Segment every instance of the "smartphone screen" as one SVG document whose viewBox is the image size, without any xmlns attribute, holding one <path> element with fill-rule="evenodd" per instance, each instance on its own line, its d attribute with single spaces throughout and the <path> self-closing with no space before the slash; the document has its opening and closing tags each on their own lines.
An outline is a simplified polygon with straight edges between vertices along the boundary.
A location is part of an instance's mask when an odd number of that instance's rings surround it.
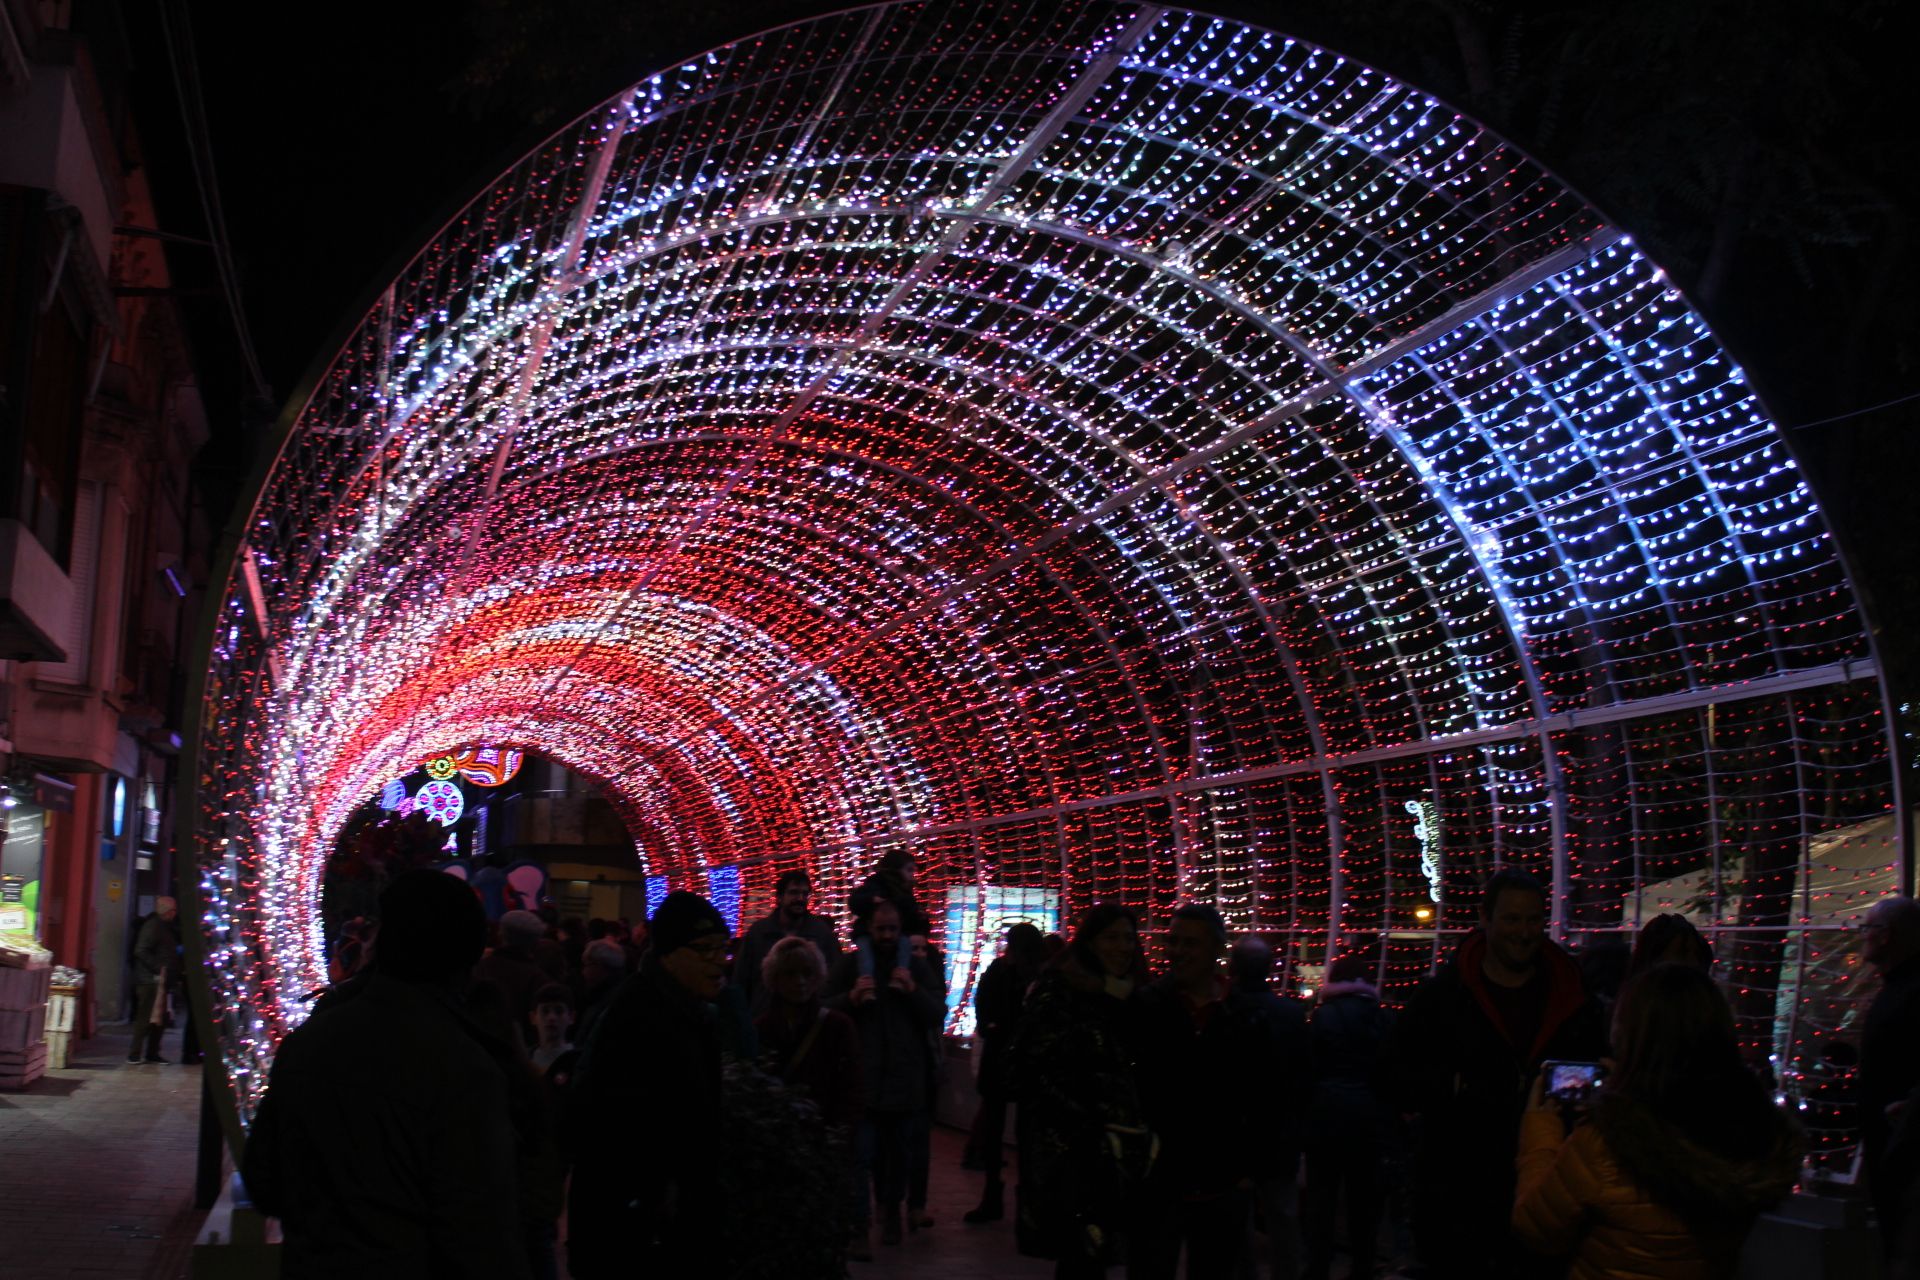
<svg viewBox="0 0 1920 1280">
<path fill-rule="evenodd" d="M 1549 1094 L 1564 1101 L 1581 1102 L 1588 1100 L 1604 1074 L 1604 1069 L 1596 1062 L 1551 1061 L 1542 1065 L 1547 1074 L 1546 1089 Z"/>
</svg>

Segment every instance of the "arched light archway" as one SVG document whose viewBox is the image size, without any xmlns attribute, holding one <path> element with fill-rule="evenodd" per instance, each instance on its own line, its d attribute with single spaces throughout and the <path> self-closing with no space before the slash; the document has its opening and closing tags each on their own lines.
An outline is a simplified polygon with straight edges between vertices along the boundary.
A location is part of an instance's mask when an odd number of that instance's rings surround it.
<svg viewBox="0 0 1920 1280">
<path fill-rule="evenodd" d="M 195 934 L 227 1081 L 244 1117 L 276 1044 L 324 973 L 314 905 L 324 850 L 355 805 L 427 755 L 474 741 L 536 749 L 606 783 L 654 875 L 698 890 L 718 867 L 762 898 L 778 870 L 805 864 L 831 898 L 884 849 L 911 846 L 938 891 L 987 883 L 1055 889 L 1069 909 L 1117 895 L 1158 917 L 1181 896 L 1217 902 L 1232 924 L 1322 948 L 1365 938 L 1391 982 L 1411 980 L 1473 915 L 1471 888 L 1495 864 L 1520 863 L 1552 879 L 1556 928 L 1610 928 L 1692 893 L 1710 922 L 1778 938 L 1878 890 L 1872 875 L 1839 890 L 1808 872 L 1818 838 L 1896 809 L 1882 691 L 1859 609 L 1826 525 L 1777 428 L 1696 313 L 1626 236 L 1514 147 L 1404 83 L 1289 37 L 1184 10 L 1090 0 L 1042 5 L 925 1 L 861 8 L 752 36 L 654 76 L 553 136 L 446 226 L 378 300 L 290 422 L 217 597 L 193 768 Z"/>
</svg>

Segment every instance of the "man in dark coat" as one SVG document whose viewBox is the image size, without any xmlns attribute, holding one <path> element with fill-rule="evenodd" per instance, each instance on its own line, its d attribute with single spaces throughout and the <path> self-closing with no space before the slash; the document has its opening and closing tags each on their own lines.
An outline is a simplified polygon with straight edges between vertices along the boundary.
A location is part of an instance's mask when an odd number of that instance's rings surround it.
<svg viewBox="0 0 1920 1280">
<path fill-rule="evenodd" d="M 721 1224 L 721 1166 L 718 1139 L 722 1096 L 720 1044 L 712 1005 L 724 982 L 729 934 L 724 918 L 705 898 L 682 890 L 668 895 L 650 920 L 651 949 L 640 966 L 617 990 L 576 1064 L 569 1107 L 575 1158 L 568 1207 L 568 1261 L 575 1280 L 606 1277 L 696 1275 L 707 1269 Z"/>
<path fill-rule="evenodd" d="M 627 974 L 627 956 L 625 950 L 609 936 L 587 943 L 583 951 L 576 1003 L 576 1016 L 570 1039 L 575 1046 L 582 1047 L 588 1043 L 593 1031 Z"/>
<path fill-rule="evenodd" d="M 516 1030 L 528 1028 L 535 992 L 555 980 L 540 963 L 538 947 L 545 939 L 545 925 L 535 913 L 514 909 L 503 914 L 499 922 L 501 943 L 483 958 L 475 973 L 476 979 L 493 983 L 507 999 L 510 1019 Z"/>
<path fill-rule="evenodd" d="M 514 1145 L 504 1073 L 459 1005 L 460 993 L 484 946 L 486 925 L 479 903 L 466 884 L 438 872 L 417 869 L 398 876 L 380 898 L 381 927 L 372 969 L 331 993 L 280 1045 L 244 1151 L 242 1174 L 255 1206 L 283 1223 L 282 1275 L 291 1280 L 397 1280 L 425 1275 L 521 1280 L 528 1275 L 515 1204 Z"/>
<path fill-rule="evenodd" d="M 1229 1004 L 1256 1027 L 1260 1062 L 1256 1069 L 1263 1086 L 1259 1110 L 1247 1118 L 1261 1129 L 1255 1134 L 1252 1191 L 1256 1215 L 1264 1222 L 1271 1250 L 1270 1280 L 1295 1280 L 1300 1249 L 1298 1189 L 1302 1138 L 1302 1111 L 1308 1085 L 1307 1014 L 1303 1002 L 1276 994 L 1270 985 L 1276 957 L 1265 939 L 1249 935 L 1236 940 L 1228 956 Z M 1237 1269 L 1243 1280 L 1251 1280 L 1256 1271 L 1251 1240 Z"/>
<path fill-rule="evenodd" d="M 912 956 L 902 932 L 901 914 L 891 899 L 876 902 L 870 916 L 870 933 L 835 965 L 828 984 L 829 1004 L 848 1013 L 860 1030 L 867 1103 L 856 1137 L 863 1175 L 870 1178 L 882 1220 L 882 1243 L 895 1244 L 901 1239 L 907 1172 L 908 1140 L 916 1115 L 929 1108 L 930 1036 L 940 1025 L 944 1011 L 936 978 Z M 855 1225 L 856 1251 L 870 1219 L 863 1213 Z"/>
<path fill-rule="evenodd" d="M 732 983 L 743 992 L 756 1016 L 769 1008 L 769 998 L 762 975 L 763 964 L 777 942 L 786 937 L 802 937 L 816 944 L 830 971 L 840 957 L 840 946 L 832 921 L 810 913 L 811 882 L 804 871 L 789 871 L 780 876 L 776 885 L 776 909 L 750 926 L 744 935 L 734 963 Z"/>
<path fill-rule="evenodd" d="M 1350 954 L 1331 963 L 1309 1031 L 1310 1086 L 1307 1092 L 1307 1119 L 1303 1134 L 1306 1166 L 1307 1280 L 1326 1280 L 1331 1271 L 1337 1218 L 1344 1217 L 1353 1277 L 1374 1274 L 1375 1242 L 1384 1202 L 1384 1174 L 1393 1128 L 1386 1102 L 1383 1069 L 1392 1018 L 1381 1008 L 1367 958 Z"/>
<path fill-rule="evenodd" d="M 1418 1117 L 1413 1176 L 1414 1232 L 1418 1256 L 1438 1277 L 1478 1280 L 1512 1274 L 1521 1265 L 1509 1241 L 1519 1123 L 1531 1082 L 1544 1059 L 1595 1061 L 1606 1052 L 1606 1030 L 1598 1004 L 1587 995 L 1575 962 L 1546 936 L 1546 890 L 1534 876 L 1510 867 L 1491 876 L 1483 890 L 1480 926 L 1415 994 L 1398 1022 L 1393 1058 L 1401 1109 Z"/>
<path fill-rule="evenodd" d="M 1223 964 L 1227 950 L 1226 927 L 1217 910 L 1201 903 L 1176 908 L 1167 933 L 1168 977 L 1149 992 L 1143 1011 L 1141 1082 L 1148 1125 L 1161 1141 L 1160 1156 L 1148 1179 L 1130 1239 L 1129 1277 L 1173 1280 L 1184 1246 L 1190 1280 L 1224 1280 L 1234 1274 L 1244 1253 L 1253 1182 L 1268 1154 L 1260 1146 L 1281 1140 L 1280 1097 L 1272 1079 L 1274 1043 L 1258 1011 L 1234 997 Z"/>
<path fill-rule="evenodd" d="M 1920 1171 L 1920 1118 L 1907 1114 L 1910 1096 L 1920 1084 L 1920 905 L 1905 895 L 1882 899 L 1870 909 L 1863 924 L 1862 955 L 1882 976 L 1882 987 L 1870 1005 L 1863 1023 L 1858 1088 L 1861 1137 L 1870 1192 L 1885 1245 L 1891 1255 L 1901 1238 L 1901 1225 L 1907 1208 L 1908 1192 Z"/>
<path fill-rule="evenodd" d="M 134 989 L 133 1036 L 128 1055 L 129 1063 L 160 1063 L 165 1061 L 160 1051 L 165 1022 L 165 1007 L 161 1002 L 177 963 L 179 937 L 174 923 L 177 917 L 177 904 L 171 896 L 156 899 L 154 912 L 145 919 L 137 934 L 133 954 Z"/>
</svg>

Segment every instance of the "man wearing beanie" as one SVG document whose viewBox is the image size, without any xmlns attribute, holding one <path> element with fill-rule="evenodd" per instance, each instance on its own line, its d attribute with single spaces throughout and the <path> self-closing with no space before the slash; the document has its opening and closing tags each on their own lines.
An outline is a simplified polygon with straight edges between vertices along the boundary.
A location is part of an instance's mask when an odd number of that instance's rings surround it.
<svg viewBox="0 0 1920 1280">
<path fill-rule="evenodd" d="M 514 1151 L 505 1077 L 458 1004 L 485 941 L 486 922 L 477 898 L 465 883 L 437 871 L 413 870 L 398 876 L 381 896 L 379 928 L 371 969 L 335 990 L 280 1045 L 244 1151 L 243 1178 L 256 1208 L 281 1220 L 284 1234 L 281 1274 L 289 1280 L 363 1280 L 438 1275 L 522 1280 L 529 1275 L 516 1218 L 499 1207 L 514 1203 Z"/>
<path fill-rule="evenodd" d="M 612 997 L 575 1067 L 572 1110 L 578 1135 L 568 1209 L 568 1261 L 575 1280 L 617 1276 L 693 1274 L 702 1259 L 711 1256 L 720 1219 L 720 1167 L 717 1138 L 721 1107 L 720 1046 L 711 1004 L 723 987 L 729 935 L 724 919 L 709 901 L 683 890 L 669 894 L 649 920 L 650 951 Z"/>
</svg>

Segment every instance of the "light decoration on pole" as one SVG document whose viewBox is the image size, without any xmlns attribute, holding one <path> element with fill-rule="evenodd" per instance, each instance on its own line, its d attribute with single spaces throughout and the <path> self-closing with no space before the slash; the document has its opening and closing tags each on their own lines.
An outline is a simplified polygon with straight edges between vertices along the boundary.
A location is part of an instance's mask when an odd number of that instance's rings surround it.
<svg viewBox="0 0 1920 1280">
<path fill-rule="evenodd" d="M 215 596 L 190 797 L 200 971 L 236 1113 L 250 1113 L 275 1046 L 325 975 L 316 901 L 330 845 L 358 804 L 453 743 L 539 751 L 600 782 L 640 846 L 650 896 L 738 867 L 743 904 L 765 904 L 779 870 L 805 866 L 829 908 L 890 848 L 911 849 L 932 899 L 952 884 L 1057 892 L 1063 920 L 1110 896 L 1161 922 L 1180 893 L 1203 895 L 1298 959 L 1372 946 L 1395 1000 L 1473 923 L 1476 883 L 1501 863 L 1551 878 L 1555 929 L 1571 941 L 1620 928 L 1637 888 L 1704 869 L 1708 915 L 1752 1045 L 1797 1062 L 1830 1019 L 1774 1020 L 1774 993 L 1799 989 L 1784 937 L 1814 957 L 1897 875 L 1897 834 L 1843 893 L 1804 871 L 1819 835 L 1898 812 L 1881 684 L 1860 610 L 1812 494 L 1743 373 L 1635 244 L 1512 145 L 1385 74 L 1283 35 L 1179 10 L 1074 2 L 882 4 L 781 27 L 661 72 L 555 134 L 437 234 L 373 305 L 296 415 Z M 1398 934 L 1409 893 L 1435 889 L 1403 836 L 1407 802 L 1430 801 L 1447 838 L 1431 929 Z M 1719 922 L 1737 860 L 1739 916 Z"/>
</svg>

